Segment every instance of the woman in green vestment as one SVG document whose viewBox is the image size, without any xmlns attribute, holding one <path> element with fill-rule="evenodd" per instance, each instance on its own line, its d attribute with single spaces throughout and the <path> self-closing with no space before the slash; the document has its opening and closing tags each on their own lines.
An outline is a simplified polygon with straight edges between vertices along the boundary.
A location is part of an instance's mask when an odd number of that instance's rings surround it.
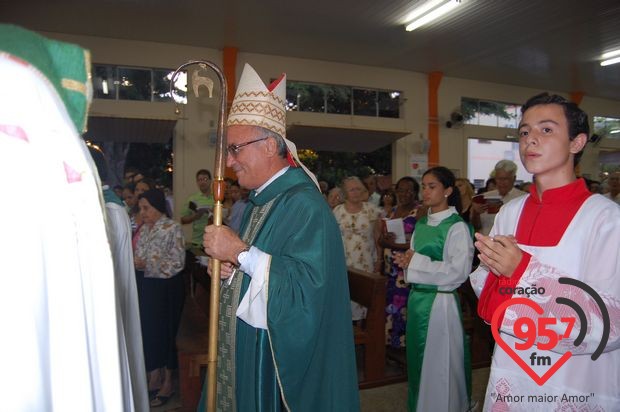
<svg viewBox="0 0 620 412">
<path fill-rule="evenodd" d="M 424 173 L 422 181 L 422 194 L 424 205 L 428 207 L 428 215 L 419 219 L 411 243 L 411 250 L 395 256 L 396 262 L 406 270 L 405 280 L 412 285 L 408 303 L 408 315 L 406 332 L 409 387 L 408 411 L 465 411 L 469 409 L 470 382 L 469 353 L 466 347 L 461 319 L 460 305 L 455 290 L 468 279 L 473 253 L 472 235 L 469 227 L 459 215 L 460 200 L 453 173 L 445 167 L 435 167 Z"/>
</svg>

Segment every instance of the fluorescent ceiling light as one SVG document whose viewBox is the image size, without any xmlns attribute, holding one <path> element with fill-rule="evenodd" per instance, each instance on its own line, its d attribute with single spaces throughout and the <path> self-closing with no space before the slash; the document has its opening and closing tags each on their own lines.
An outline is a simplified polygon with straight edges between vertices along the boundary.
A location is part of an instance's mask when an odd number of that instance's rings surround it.
<svg viewBox="0 0 620 412">
<path fill-rule="evenodd" d="M 612 51 L 605 53 L 600 57 L 603 59 L 607 59 L 616 56 L 620 55 L 620 49 L 617 50 L 613 51 Z"/>
<path fill-rule="evenodd" d="M 445 2 L 447 0 L 429 0 L 424 3 L 415 9 L 404 19 L 404 23 L 409 23 L 418 18 L 432 9 Z"/>
<path fill-rule="evenodd" d="M 431 0 L 415 10 L 408 16 L 408 19 L 414 18 L 406 27 L 406 31 L 412 31 L 439 18 L 458 6 L 462 2 L 459 0 L 453 0 L 443 1 Z"/>
<path fill-rule="evenodd" d="M 611 59 L 605 60 L 600 63 L 601 66 L 606 66 L 618 63 L 620 63 L 620 56 Z"/>
</svg>

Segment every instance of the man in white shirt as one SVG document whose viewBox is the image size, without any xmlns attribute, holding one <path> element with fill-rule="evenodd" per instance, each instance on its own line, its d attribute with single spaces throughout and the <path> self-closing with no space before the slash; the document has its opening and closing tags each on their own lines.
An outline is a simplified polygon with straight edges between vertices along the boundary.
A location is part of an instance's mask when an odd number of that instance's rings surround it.
<svg viewBox="0 0 620 412">
<path fill-rule="evenodd" d="M 370 175 L 363 179 L 363 182 L 367 189 L 369 193 L 368 202 L 373 204 L 378 207 L 381 199 L 381 195 L 377 191 L 377 177 L 374 175 Z"/>
<path fill-rule="evenodd" d="M 517 170 L 517 166 L 514 162 L 505 159 L 500 161 L 495 165 L 493 173 L 496 183 L 496 189 L 484 193 L 484 199 L 500 198 L 503 205 L 514 199 L 526 194 L 526 193 L 514 187 Z M 487 236 L 493 224 L 498 210 L 489 210 L 489 206 L 486 202 L 485 204 L 474 202 L 472 204 L 473 211 L 472 218 L 474 227 L 481 227 L 480 232 Z"/>
</svg>

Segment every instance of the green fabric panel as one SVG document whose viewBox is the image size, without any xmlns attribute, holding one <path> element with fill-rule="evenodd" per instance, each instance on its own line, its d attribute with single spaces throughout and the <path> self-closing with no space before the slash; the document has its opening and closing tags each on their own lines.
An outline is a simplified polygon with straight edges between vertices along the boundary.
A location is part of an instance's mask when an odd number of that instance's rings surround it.
<svg viewBox="0 0 620 412">
<path fill-rule="evenodd" d="M 85 130 L 89 100 L 85 93 L 65 88 L 62 83 L 63 79 L 74 81 L 83 85 L 85 90 L 90 87 L 90 55 L 88 51 L 76 45 L 48 39 L 36 33 L 14 25 L 0 24 L 0 50 L 27 62 L 40 71 L 51 83 L 59 94 L 76 129 L 80 134 Z"/>
<path fill-rule="evenodd" d="M 409 295 L 407 310 L 408 317 L 407 318 L 406 337 L 407 345 L 406 350 L 409 393 L 408 400 L 408 411 L 416 411 L 420 385 L 421 375 L 427 336 L 432 306 L 437 293 L 437 287 L 433 285 L 418 285 L 414 284 Z"/>
<path fill-rule="evenodd" d="M 242 372 L 252 376 L 257 376 L 250 368 L 255 367 L 255 363 L 261 364 L 257 368 L 261 373 L 261 380 L 255 379 L 256 385 L 249 387 L 242 396 L 238 395 L 236 389 L 236 357 L 237 339 L 242 341 L 241 347 L 247 346 L 262 346 L 256 344 L 257 334 L 264 332 L 250 327 L 238 329 L 238 320 L 236 313 L 241 296 L 241 290 L 245 279 L 247 288 L 249 280 L 236 270 L 231 283 L 223 282 L 220 297 L 220 312 L 218 326 L 217 386 L 217 395 L 216 407 L 218 412 L 232 412 L 238 410 L 237 399 L 239 397 L 244 410 L 257 404 L 269 411 L 269 406 L 278 409 L 274 402 L 279 403 L 279 397 L 276 391 L 271 403 L 265 400 L 267 397 L 265 389 L 270 383 L 277 388 L 275 378 L 271 379 L 265 378 L 269 374 L 273 375 L 275 369 L 262 359 L 271 359 L 270 352 L 258 350 L 260 363 L 254 357 L 255 353 L 250 351 L 243 352 L 239 356 L 248 355 L 248 358 L 241 358 L 238 364 L 243 365 Z M 277 197 L 266 204 L 253 208 L 247 224 L 241 234 L 241 239 L 248 244 L 253 244 Z M 199 404 L 199 411 L 204 410 L 204 404 L 206 400 L 206 393 L 205 388 L 208 383 L 205 379 L 202 397 Z M 264 399 L 255 399 L 260 395 Z"/>
<path fill-rule="evenodd" d="M 238 411 L 275 411 L 279 409 L 280 390 L 275 376 L 279 375 L 285 402 L 292 411 L 359 411 L 359 404 L 349 294 L 344 252 L 339 228 L 329 207 L 314 185 L 301 169 L 291 168 L 257 196 L 251 192 L 249 199 L 251 205 L 262 205 L 281 193 L 253 245 L 272 255 L 268 291 L 268 333 L 249 326 L 240 320 L 237 324 L 238 341 L 236 351 Z M 247 222 L 251 207 L 247 207 L 244 217 L 243 230 Z M 245 276 L 241 297 L 249 284 L 249 277 Z"/>
<path fill-rule="evenodd" d="M 113 190 L 108 188 L 103 190 L 103 194 L 105 203 L 114 203 L 119 205 L 125 207 L 125 206 L 121 200 L 116 194 Z"/>
<path fill-rule="evenodd" d="M 407 342 L 407 357 L 409 388 L 408 405 L 408 411 L 416 411 L 419 394 L 420 381 L 430 317 L 433 303 L 437 293 L 448 293 L 454 295 L 462 326 L 462 315 L 460 301 L 456 291 L 438 291 L 436 285 L 413 284 L 408 301 L 408 314 L 406 334 Z M 417 224 L 414 234 L 414 248 L 416 252 L 427 256 L 433 261 L 443 261 L 443 250 L 448 233 L 452 225 L 463 220 L 458 214 L 452 214 L 435 226 L 428 226 L 428 216 L 423 217 Z M 466 385 L 469 400 L 471 401 L 471 354 L 469 338 L 463 330 L 464 362 Z M 473 235 L 472 229 L 470 225 L 470 231 Z"/>
<path fill-rule="evenodd" d="M 448 232 L 451 226 L 456 222 L 463 221 L 458 214 L 453 214 L 443 220 L 436 226 L 432 226 L 428 225 L 428 217 L 426 216 L 420 219 L 414 232 L 414 240 L 413 245 L 416 252 L 429 257 L 433 261 L 443 261 L 443 249 Z"/>
</svg>

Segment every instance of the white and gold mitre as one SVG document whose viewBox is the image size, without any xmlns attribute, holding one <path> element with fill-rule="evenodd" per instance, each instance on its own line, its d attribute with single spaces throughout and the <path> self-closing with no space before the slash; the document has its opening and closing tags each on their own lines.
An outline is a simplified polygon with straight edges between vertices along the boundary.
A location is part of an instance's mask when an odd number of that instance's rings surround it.
<svg viewBox="0 0 620 412">
<path fill-rule="evenodd" d="M 239 125 L 254 126 L 260 126 L 276 133 L 283 137 L 286 135 L 286 114 L 285 110 L 286 96 L 286 75 L 282 74 L 280 78 L 276 80 L 267 88 L 256 72 L 250 65 L 246 63 L 243 70 L 235 96 L 228 117 L 227 126 Z"/>
<path fill-rule="evenodd" d="M 284 73 L 267 87 L 252 67 L 246 63 L 244 67 L 228 117 L 227 126 L 241 125 L 246 126 L 259 126 L 276 133 L 282 137 L 287 146 L 289 154 L 288 159 L 291 166 L 302 168 L 320 190 L 318 182 L 314 174 L 307 169 L 298 156 L 295 144 L 286 138 L 286 77 Z"/>
</svg>

